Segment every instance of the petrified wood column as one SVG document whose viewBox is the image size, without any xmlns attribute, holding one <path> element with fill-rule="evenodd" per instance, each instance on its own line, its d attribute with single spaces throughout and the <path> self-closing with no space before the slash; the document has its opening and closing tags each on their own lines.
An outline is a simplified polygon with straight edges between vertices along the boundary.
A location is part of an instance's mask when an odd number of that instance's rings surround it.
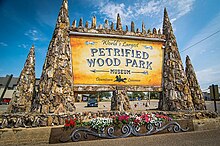
<svg viewBox="0 0 220 146">
<path fill-rule="evenodd" d="M 117 21 L 116 28 L 118 31 L 122 31 L 122 26 L 121 19 L 119 13 L 117 15 Z"/>
<path fill-rule="evenodd" d="M 8 108 L 8 111 L 12 113 L 21 112 L 29 112 L 31 111 L 31 107 L 32 101 L 34 95 L 35 89 L 35 55 L 34 46 L 32 46 L 28 55 L 23 69 L 19 77 L 18 81 L 17 86 L 13 94 L 12 99 Z"/>
<path fill-rule="evenodd" d="M 159 109 L 164 110 L 190 110 L 194 108 L 193 106 L 192 99 L 190 92 L 188 81 L 185 75 L 184 71 L 183 66 L 179 52 L 175 36 L 173 32 L 172 26 L 169 20 L 168 15 L 166 9 L 164 11 L 163 29 L 163 33 L 166 37 L 165 47 L 164 52 L 164 56 L 163 77 L 163 93 L 160 99 L 159 104 Z"/>
<path fill-rule="evenodd" d="M 92 29 L 96 29 L 96 17 L 94 16 L 93 15 L 91 27 Z"/>
<path fill-rule="evenodd" d="M 68 111 L 72 112 L 74 109 L 74 102 L 72 74 L 71 50 L 70 45 L 70 40 L 68 31 L 70 26 L 68 14 L 68 5 L 67 0 L 63 0 L 62 6 L 58 16 L 56 25 L 51 42 L 50 42 L 45 62 L 43 68 L 42 74 L 40 79 L 39 88 L 38 99 L 39 97 L 40 111 L 43 113 L 57 113 L 68 112 Z"/>
<path fill-rule="evenodd" d="M 127 91 L 125 90 L 115 90 L 117 91 L 113 91 L 113 95 L 111 101 L 111 110 L 120 111 L 127 111 L 131 110 L 131 108 L 128 96 L 127 95 Z"/>
<path fill-rule="evenodd" d="M 186 75 L 188 80 L 191 93 L 193 103 L 196 110 L 205 110 L 206 108 L 204 98 L 200 87 L 197 79 L 196 76 L 195 72 L 190 59 L 188 55 L 186 58 L 186 70 L 185 68 Z"/>
</svg>

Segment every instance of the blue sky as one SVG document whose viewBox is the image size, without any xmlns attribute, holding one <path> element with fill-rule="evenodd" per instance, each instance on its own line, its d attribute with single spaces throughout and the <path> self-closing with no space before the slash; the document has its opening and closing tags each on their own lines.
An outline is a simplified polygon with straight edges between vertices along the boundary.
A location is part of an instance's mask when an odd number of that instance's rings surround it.
<svg viewBox="0 0 220 146">
<path fill-rule="evenodd" d="M 105 19 L 115 22 L 116 20 L 116 14 L 119 13 L 122 19 L 123 29 L 127 24 L 130 29 L 130 22 L 135 21 L 135 27 L 141 28 L 142 21 L 144 21 L 147 29 L 160 28 L 162 27 L 163 10 L 166 6 L 171 21 L 173 25 L 174 30 L 177 40 L 183 63 L 185 64 L 185 59 L 186 55 L 189 55 L 196 71 L 198 79 L 202 89 L 206 89 L 211 83 L 220 84 L 220 47 L 219 43 L 220 39 L 220 32 L 198 44 L 188 49 L 187 48 L 208 36 L 220 30 L 220 0 L 135 0 L 69 0 L 69 15 L 71 24 L 74 19 L 78 20 L 83 16 L 84 24 L 87 19 L 91 25 L 91 16 L 96 15 L 98 25 L 103 24 Z M 0 68 L 0 76 L 4 76 L 7 74 L 12 74 L 18 77 L 22 69 L 31 45 L 34 44 L 36 49 L 36 73 L 37 77 L 40 77 L 47 50 L 54 28 L 62 0 L 0 0 Z"/>
</svg>

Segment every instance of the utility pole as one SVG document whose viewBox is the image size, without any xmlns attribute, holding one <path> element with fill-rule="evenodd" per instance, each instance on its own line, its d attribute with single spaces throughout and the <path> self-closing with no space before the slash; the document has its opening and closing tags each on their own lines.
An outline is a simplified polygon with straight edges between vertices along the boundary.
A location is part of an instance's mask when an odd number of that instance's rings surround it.
<svg viewBox="0 0 220 146">
<path fill-rule="evenodd" d="M 8 78 L 7 82 L 4 89 L 0 98 L 0 102 L 2 102 L 7 89 L 8 89 L 8 87 L 10 83 L 13 76 L 12 73 L 9 77 L 7 74 L 6 78 Z"/>
</svg>

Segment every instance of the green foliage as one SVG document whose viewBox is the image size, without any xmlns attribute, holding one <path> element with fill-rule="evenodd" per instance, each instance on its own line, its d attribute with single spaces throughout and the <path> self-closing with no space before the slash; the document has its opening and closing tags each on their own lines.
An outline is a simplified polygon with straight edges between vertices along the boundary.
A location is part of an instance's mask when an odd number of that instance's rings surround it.
<svg viewBox="0 0 220 146">
<path fill-rule="evenodd" d="M 93 97 L 91 96 L 96 97 L 100 96 L 99 97 L 101 98 L 106 97 L 108 98 L 111 97 L 111 93 L 109 92 L 98 92 L 89 96 Z"/>
<path fill-rule="evenodd" d="M 142 100 L 143 99 L 145 95 L 144 92 L 140 92 L 134 91 L 136 92 L 132 92 L 127 94 L 129 98 L 139 98 L 139 96 Z"/>
</svg>

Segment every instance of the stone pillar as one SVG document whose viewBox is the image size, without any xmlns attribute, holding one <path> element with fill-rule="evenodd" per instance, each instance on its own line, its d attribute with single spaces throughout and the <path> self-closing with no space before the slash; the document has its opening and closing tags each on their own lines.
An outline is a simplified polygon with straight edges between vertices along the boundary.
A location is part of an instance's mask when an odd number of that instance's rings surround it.
<svg viewBox="0 0 220 146">
<path fill-rule="evenodd" d="M 113 91 L 113 95 L 111 101 L 111 110 L 120 111 L 127 111 L 131 110 L 131 108 L 128 96 L 127 95 L 127 91 L 125 90 L 115 90 L 117 91 Z"/>
<path fill-rule="evenodd" d="M 113 94 L 111 100 L 111 111 L 118 111 L 119 109 L 119 104 L 120 102 L 118 98 L 117 97 L 117 91 L 113 91 Z"/>
<path fill-rule="evenodd" d="M 173 32 L 172 26 L 169 20 L 169 18 L 166 9 L 164 10 L 163 31 L 164 36 L 165 35 L 166 39 L 164 53 L 163 77 L 163 85 L 162 83 L 163 89 L 163 93 L 160 99 L 159 104 L 159 109 L 162 110 L 171 110 L 169 111 L 178 110 L 191 110 L 195 107 L 193 107 L 192 99 L 189 87 L 188 81 L 184 72 L 183 66 L 179 52 L 175 36 Z"/>
<path fill-rule="evenodd" d="M 142 22 L 142 33 L 145 34 L 146 34 L 146 30 L 144 22 Z"/>
<path fill-rule="evenodd" d="M 115 30 L 114 29 L 114 23 L 112 21 L 110 28 L 111 31 Z"/>
<path fill-rule="evenodd" d="M 131 32 L 135 32 L 135 28 L 133 20 L 131 23 Z"/>
<path fill-rule="evenodd" d="M 88 21 L 86 21 L 85 28 L 87 28 L 88 30 L 89 25 Z"/>
<path fill-rule="evenodd" d="M 77 27 L 83 27 L 83 18 L 80 18 L 79 22 L 79 26 Z"/>
<path fill-rule="evenodd" d="M 67 0 L 63 0 L 63 2 L 58 16 L 57 21 L 53 35 L 53 36 L 49 45 L 47 54 L 39 84 L 38 100 L 41 107 L 40 112 L 45 113 L 54 113 L 73 112 L 74 108 L 74 102 L 73 85 L 72 68 L 71 53 L 69 33 L 69 28 L 70 26 L 68 14 L 68 4 Z M 82 25 L 82 21 L 78 24 Z"/>
<path fill-rule="evenodd" d="M 95 15 L 92 19 L 91 29 L 92 27 L 92 29 L 96 29 L 96 18 Z"/>
<path fill-rule="evenodd" d="M 72 28 L 75 29 L 76 27 L 76 20 L 74 20 L 72 24 Z"/>
<path fill-rule="evenodd" d="M 186 75 L 188 80 L 191 93 L 193 103 L 196 110 L 205 110 L 206 108 L 204 98 L 200 87 L 194 70 L 193 66 L 189 57 L 188 55 L 186 58 L 186 70 L 185 68 Z"/>
<path fill-rule="evenodd" d="M 128 32 L 128 26 L 126 24 L 126 30 L 124 31 Z"/>
<path fill-rule="evenodd" d="M 12 113 L 21 112 L 30 112 L 33 98 L 35 90 L 35 55 L 34 46 L 32 46 L 28 55 L 23 69 L 19 77 L 18 81 L 17 86 L 13 94 L 12 99 L 9 105 L 8 110 L 8 111 Z"/>
<path fill-rule="evenodd" d="M 119 14 L 117 14 L 117 19 L 116 30 L 122 31 L 122 26 L 121 19 Z"/>
</svg>

